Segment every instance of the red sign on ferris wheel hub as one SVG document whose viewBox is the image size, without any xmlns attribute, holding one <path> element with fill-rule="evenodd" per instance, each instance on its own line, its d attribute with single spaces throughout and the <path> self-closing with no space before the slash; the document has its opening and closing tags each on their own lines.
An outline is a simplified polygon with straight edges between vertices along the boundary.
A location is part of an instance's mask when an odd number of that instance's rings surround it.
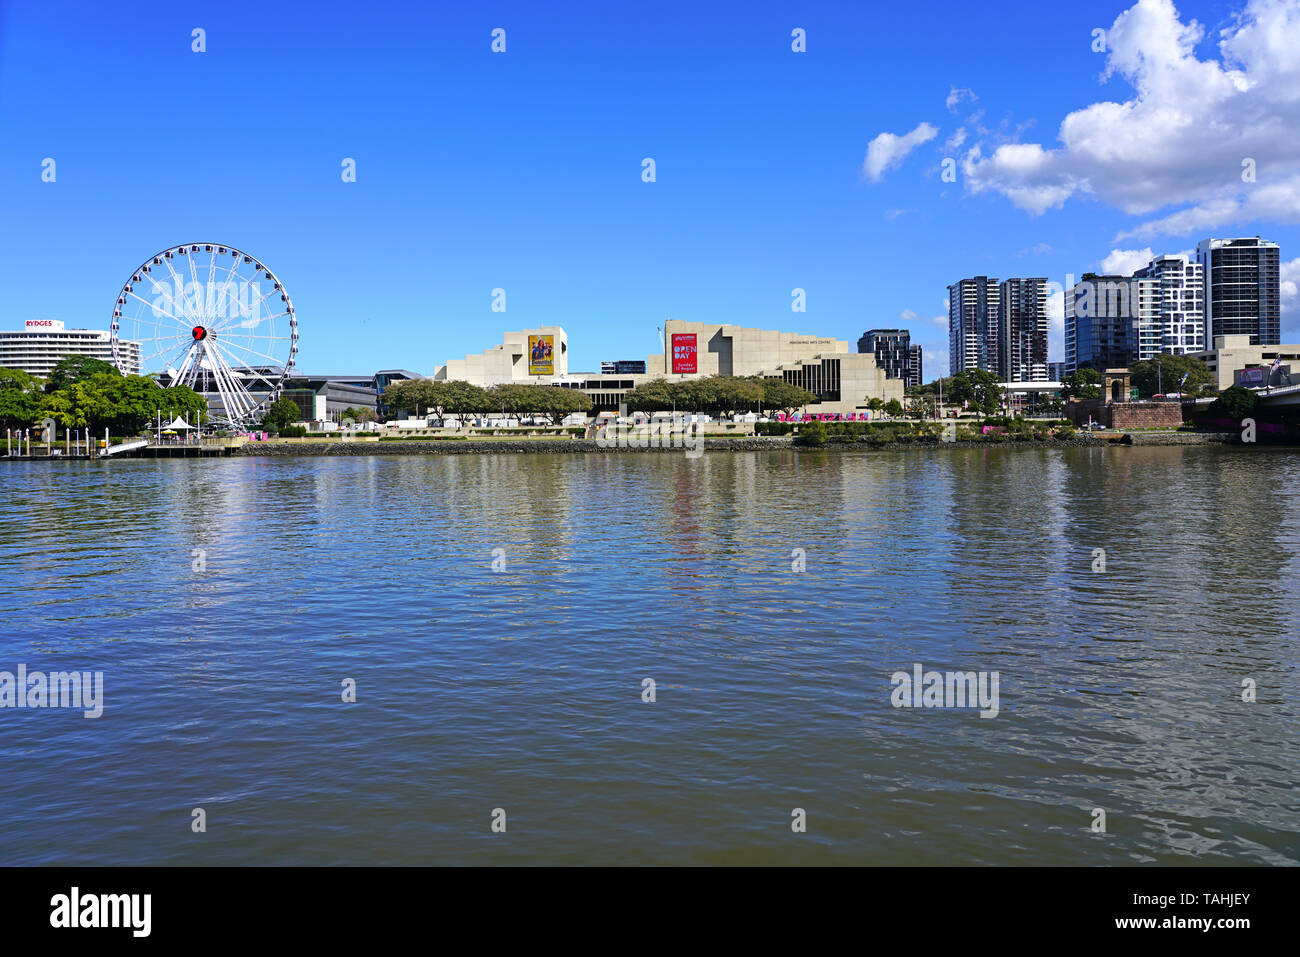
<svg viewBox="0 0 1300 957">
<path fill-rule="evenodd" d="M 674 333 L 672 337 L 672 373 L 697 373 L 697 334 Z"/>
</svg>

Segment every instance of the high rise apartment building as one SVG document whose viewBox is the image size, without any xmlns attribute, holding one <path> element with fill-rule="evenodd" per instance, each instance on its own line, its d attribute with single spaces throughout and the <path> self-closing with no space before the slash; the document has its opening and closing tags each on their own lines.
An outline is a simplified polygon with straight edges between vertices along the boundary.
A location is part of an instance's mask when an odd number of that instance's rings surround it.
<svg viewBox="0 0 1300 957">
<path fill-rule="evenodd" d="M 1046 278 L 1013 278 L 1005 280 L 1000 286 L 999 333 L 999 373 L 1003 382 L 1048 381 L 1048 327 Z"/>
<path fill-rule="evenodd" d="M 950 369 L 953 373 L 976 368 L 994 373 L 1002 381 L 1047 381 L 1048 314 L 1045 278 L 1013 278 L 1000 282 L 995 278 L 980 276 L 961 280 L 949 286 L 949 333 Z"/>
<path fill-rule="evenodd" d="M 1197 245 L 1197 261 L 1203 267 L 1206 335 L 1206 342 L 1226 335 L 1249 335 L 1252 345 L 1280 343 L 1280 248 L 1277 243 L 1254 237 L 1233 239 L 1206 239 Z"/>
</svg>

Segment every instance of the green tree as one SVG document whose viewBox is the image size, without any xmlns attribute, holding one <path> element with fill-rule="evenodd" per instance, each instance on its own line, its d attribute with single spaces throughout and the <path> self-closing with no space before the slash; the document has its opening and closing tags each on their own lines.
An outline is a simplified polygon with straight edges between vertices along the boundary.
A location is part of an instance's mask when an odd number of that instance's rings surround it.
<svg viewBox="0 0 1300 957">
<path fill-rule="evenodd" d="M 531 411 L 529 393 L 530 385 L 512 384 L 497 384 L 486 390 L 486 400 L 491 411 L 498 412 L 508 415 L 525 415 Z"/>
<path fill-rule="evenodd" d="M 915 396 L 909 403 L 907 407 L 908 414 L 915 418 L 926 418 L 934 416 L 934 402 L 920 396 Z"/>
<path fill-rule="evenodd" d="M 28 428 L 41 417 L 37 415 L 42 402 L 42 381 L 21 370 L 4 368 L 0 368 L 0 423 L 6 428 Z"/>
<path fill-rule="evenodd" d="M 945 401 L 953 404 L 964 403 L 986 416 L 995 414 L 999 410 L 1002 399 L 1002 390 L 999 379 L 994 373 L 980 369 L 968 369 L 957 373 L 950 378 L 945 394 Z"/>
<path fill-rule="evenodd" d="M 917 390 L 922 396 L 937 398 L 941 387 L 946 402 L 952 387 L 952 381 L 951 377 L 943 378 L 941 377 L 921 385 Z"/>
<path fill-rule="evenodd" d="M 1182 391 L 1194 395 L 1210 387 L 1213 381 L 1213 375 L 1206 364 L 1195 357 L 1165 354 L 1137 363 L 1130 368 L 1131 383 L 1144 398 L 1157 394 Z"/>
<path fill-rule="evenodd" d="M 650 412 L 672 410 L 694 412 L 705 412 L 721 415 L 753 411 L 770 407 L 783 408 L 787 406 L 770 404 L 766 398 L 770 387 L 774 402 L 793 402 L 807 396 L 809 402 L 816 397 L 802 390 L 790 391 L 783 382 L 769 386 L 769 380 L 717 375 L 702 378 L 678 381 L 655 379 L 627 393 L 624 398 L 629 410 Z M 803 400 L 787 408 L 793 409 L 803 405 Z"/>
<path fill-rule="evenodd" d="M 828 431 L 825 424 L 817 420 L 813 420 L 799 425 L 798 433 L 795 438 L 795 444 L 803 446 L 821 446 L 827 441 Z"/>
<path fill-rule="evenodd" d="M 882 410 L 885 404 L 883 399 L 876 397 L 869 397 L 866 403 L 867 408 L 872 411 L 878 411 Z"/>
<path fill-rule="evenodd" d="M 1260 405 L 1259 397 L 1254 391 L 1235 385 L 1224 390 L 1210 405 L 1207 413 L 1212 417 L 1225 417 L 1237 420 L 1254 416 Z"/>
<path fill-rule="evenodd" d="M 65 428 L 107 428 L 116 435 L 136 434 L 161 417 L 169 422 L 178 415 L 197 425 L 207 410 L 206 400 L 187 386 L 163 387 L 152 378 L 132 375 L 123 376 L 115 370 L 90 373 L 68 381 L 64 388 L 46 393 L 40 397 L 37 418 L 51 417 Z"/>
<path fill-rule="evenodd" d="M 422 385 L 428 380 L 418 379 L 392 381 L 384 390 L 380 399 L 390 419 L 399 417 L 399 413 L 413 414 L 425 405 L 425 396 Z"/>
<path fill-rule="evenodd" d="M 729 376 L 712 376 L 700 381 L 713 385 L 716 404 L 712 410 L 723 416 L 757 411 L 763 406 L 766 388 L 761 380 Z"/>
<path fill-rule="evenodd" d="M 451 414 L 466 414 L 490 410 L 496 407 L 483 389 L 464 381 L 452 380 L 413 379 L 399 381 L 389 385 L 383 394 L 383 401 L 392 417 L 399 411 L 411 414 L 434 413 L 439 419 Z"/>
<path fill-rule="evenodd" d="M 81 355 L 71 355 L 63 358 L 52 369 L 46 381 L 46 391 L 51 392 L 61 391 L 73 383 L 98 374 L 121 376 L 119 370 L 109 362 L 89 356 Z"/>
<path fill-rule="evenodd" d="M 676 396 L 669 381 L 662 378 L 656 378 L 640 385 L 625 394 L 624 401 L 629 411 L 652 412 L 673 410 Z"/>
<path fill-rule="evenodd" d="M 806 405 L 816 402 L 816 396 L 809 391 L 786 382 L 782 379 L 772 377 L 760 380 L 763 392 L 761 401 L 763 410 L 784 412 L 788 416 Z"/>
<path fill-rule="evenodd" d="M 536 385 L 529 387 L 528 396 L 531 414 L 544 416 L 551 424 L 571 413 L 589 414 L 593 407 L 592 401 L 587 394 L 579 390 L 553 386 Z"/>
<path fill-rule="evenodd" d="M 902 415 L 904 411 L 903 405 L 897 399 L 891 399 L 883 405 L 883 410 L 889 417 L 897 417 Z"/>
<path fill-rule="evenodd" d="M 188 386 L 179 385 L 161 389 L 161 405 L 157 407 L 162 409 L 164 414 L 173 417 L 179 415 L 185 418 L 192 424 L 201 425 L 208 420 L 209 411 L 207 400 Z M 150 421 L 151 415 L 146 408 L 144 426 Z M 120 434 L 131 434 L 129 429 Z"/>
<path fill-rule="evenodd" d="M 356 423 L 362 423 L 376 421 L 377 417 L 376 412 L 372 409 L 368 407 L 348 407 L 340 413 L 341 419 L 350 419 Z"/>
<path fill-rule="evenodd" d="M 1062 382 L 1061 396 L 1065 399 L 1075 398 L 1084 399 L 1093 399 L 1100 398 L 1101 391 L 1100 387 L 1101 377 L 1099 372 L 1093 368 L 1085 367 L 1065 376 Z"/>
<path fill-rule="evenodd" d="M 494 386 L 487 390 L 485 396 L 485 409 L 521 416 L 541 417 L 553 424 L 556 419 L 571 413 L 589 413 L 593 407 L 590 397 L 580 390 L 552 386 L 523 383 L 513 383 Z"/>
<path fill-rule="evenodd" d="M 272 431 L 277 431 L 284 426 L 298 422 L 302 417 L 301 410 L 294 401 L 285 396 L 280 396 L 269 407 L 263 418 L 263 427 Z"/>
</svg>

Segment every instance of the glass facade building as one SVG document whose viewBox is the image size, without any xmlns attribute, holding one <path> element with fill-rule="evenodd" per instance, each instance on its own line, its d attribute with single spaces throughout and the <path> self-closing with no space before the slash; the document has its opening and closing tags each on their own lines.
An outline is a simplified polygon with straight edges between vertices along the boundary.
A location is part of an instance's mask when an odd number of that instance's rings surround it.
<svg viewBox="0 0 1300 957">
<path fill-rule="evenodd" d="M 1206 342 L 1211 344 L 1216 337 L 1231 335 L 1249 335 L 1252 345 L 1280 343 L 1280 248 L 1277 243 L 1255 238 L 1207 239 L 1197 245 L 1197 258 L 1204 273 Z"/>
<path fill-rule="evenodd" d="M 923 380 L 922 351 L 920 346 L 911 344 L 909 331 L 902 329 L 873 329 L 866 332 L 858 341 L 858 353 L 874 354 L 877 362 L 888 378 L 902 380 L 905 389 L 921 385 Z"/>
<path fill-rule="evenodd" d="M 1143 343 L 1141 313 L 1145 293 L 1148 310 L 1154 300 L 1155 280 L 1137 280 L 1130 277 L 1086 274 L 1082 280 L 1064 294 L 1066 375 L 1086 366 L 1101 371 L 1112 368 L 1127 368 L 1140 358 Z"/>
</svg>

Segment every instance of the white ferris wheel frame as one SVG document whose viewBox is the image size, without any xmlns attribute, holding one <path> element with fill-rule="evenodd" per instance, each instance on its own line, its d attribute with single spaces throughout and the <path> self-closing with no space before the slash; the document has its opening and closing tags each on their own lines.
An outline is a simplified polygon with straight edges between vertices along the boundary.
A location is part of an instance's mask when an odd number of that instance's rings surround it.
<svg viewBox="0 0 1300 957">
<path fill-rule="evenodd" d="M 188 243 L 164 249 L 137 267 L 116 298 L 111 326 L 111 347 L 114 366 L 125 372 L 129 356 L 120 336 L 122 321 L 140 326 L 142 317 L 122 315 L 131 298 L 148 307 L 155 317 L 171 321 L 153 323 L 160 332 L 176 332 L 141 340 L 140 374 L 150 375 L 149 362 L 161 358 L 172 384 L 194 386 L 202 376 L 212 384 L 221 400 L 224 423 L 237 428 L 253 427 L 267 407 L 278 398 L 291 371 L 298 351 L 298 323 L 293 304 L 281 282 L 261 261 L 234 246 L 212 243 Z M 254 302 L 229 300 L 228 296 L 242 265 L 252 267 L 252 277 L 264 276 L 272 288 Z M 287 359 L 272 355 L 273 345 L 262 351 L 237 340 L 249 342 L 289 342 Z M 267 316 L 260 315 L 263 304 L 277 293 L 282 303 L 281 311 Z M 246 375 L 268 388 L 265 397 L 256 396 L 243 382 Z M 189 285 L 173 266 L 177 255 L 188 260 Z M 174 282 L 179 298 L 152 274 L 159 267 L 166 269 L 165 279 Z M 275 336 L 275 319 L 288 318 L 288 336 Z M 200 279 L 197 257 L 208 256 L 206 285 Z M 134 290 L 143 283 L 156 296 L 151 303 Z M 252 333 L 259 325 L 270 322 L 270 334 Z M 245 316 L 228 314 L 237 307 Z M 192 296 L 186 289 L 205 294 Z M 146 347 L 156 350 L 145 356 Z M 221 261 L 229 257 L 228 269 Z"/>
</svg>

